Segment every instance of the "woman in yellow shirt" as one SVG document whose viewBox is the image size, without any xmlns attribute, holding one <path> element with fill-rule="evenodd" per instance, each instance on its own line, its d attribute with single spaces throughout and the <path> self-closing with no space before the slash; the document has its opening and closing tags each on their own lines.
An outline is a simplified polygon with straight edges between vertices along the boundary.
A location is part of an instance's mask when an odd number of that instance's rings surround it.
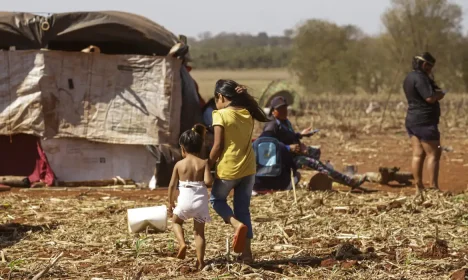
<svg viewBox="0 0 468 280">
<path fill-rule="evenodd" d="M 253 187 L 255 182 L 256 162 L 251 140 L 254 126 L 254 119 L 263 122 L 269 121 L 268 117 L 251 95 L 247 92 L 246 88 L 231 80 L 218 80 L 215 87 L 215 98 L 217 110 L 213 111 L 214 142 L 209 159 L 211 164 L 218 162 L 216 171 L 217 175 L 212 188 L 210 201 L 214 209 L 223 219 L 227 223 L 231 224 L 235 230 L 233 245 L 234 252 L 242 254 L 242 259 L 247 262 L 252 261 L 251 242 L 253 235 L 249 206 Z M 234 189 L 233 211 L 227 203 L 227 197 L 232 189 Z"/>
</svg>

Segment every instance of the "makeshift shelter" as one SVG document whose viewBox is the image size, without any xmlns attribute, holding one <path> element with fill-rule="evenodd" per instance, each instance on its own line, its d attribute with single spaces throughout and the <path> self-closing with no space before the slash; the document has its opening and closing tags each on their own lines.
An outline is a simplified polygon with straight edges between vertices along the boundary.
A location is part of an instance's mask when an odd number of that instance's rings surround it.
<svg viewBox="0 0 468 280">
<path fill-rule="evenodd" d="M 41 146 L 40 139 L 36 136 L 24 134 L 18 134 L 9 136 L 0 135 L 0 143 L 2 160 L 0 160 L 0 169 L 3 173 L 0 175 L 17 176 L 23 176 L 28 178 L 29 182 L 35 182 L 42 181 L 48 184 L 53 184 L 54 180 L 54 174 L 49 164 L 45 154 Z"/>
<path fill-rule="evenodd" d="M 17 50 L 25 50 L 46 48 L 50 50 L 79 51 L 91 45 L 98 46 L 104 54 L 132 54 L 165 56 L 178 41 L 177 37 L 163 27 L 139 15 L 115 11 L 103 11 L 101 12 L 78 12 L 53 14 L 46 17 L 28 13 L 20 13 L 0 12 L 0 34 L 2 39 L 0 43 L 0 48 L 8 50 L 10 46 L 15 46 Z"/>
<path fill-rule="evenodd" d="M 282 80 L 274 80 L 266 87 L 261 96 L 258 103 L 262 106 L 268 111 L 270 106 L 271 100 L 277 96 L 283 96 L 287 101 L 292 112 L 296 113 L 300 113 L 302 109 L 301 102 L 301 98 L 300 96 L 289 82 Z"/>
<path fill-rule="evenodd" d="M 175 150 L 180 132 L 201 121 L 200 103 L 194 82 L 183 63 L 187 50 L 175 35 L 153 22 L 141 16 L 121 12 L 107 11 L 103 12 L 83 12 L 54 14 L 47 17 L 25 13 L 0 13 L 0 48 L 4 50 L 0 54 L 0 108 L 0 149 L 10 149 L 14 140 L 16 146 L 30 146 L 45 152 L 44 163 L 54 171 L 58 181 L 83 181 L 109 179 L 117 176 L 132 179 L 137 182 L 148 181 L 154 173 L 155 164 L 163 161 L 145 148 L 149 145 L 158 151 L 163 145 Z M 29 171 L 9 170 L 1 166 L 0 175 L 19 175 L 30 176 Z M 22 140 L 15 135 L 32 135 L 40 142 Z M 96 46 L 97 52 L 88 53 L 80 51 L 90 46 Z M 34 157 L 30 153 L 22 157 Z M 46 174 L 36 170 L 32 173 Z"/>
</svg>

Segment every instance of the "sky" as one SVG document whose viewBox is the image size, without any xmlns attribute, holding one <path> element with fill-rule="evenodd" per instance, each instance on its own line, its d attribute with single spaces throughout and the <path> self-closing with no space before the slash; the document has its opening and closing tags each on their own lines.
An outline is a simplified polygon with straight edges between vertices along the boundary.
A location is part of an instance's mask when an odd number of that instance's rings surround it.
<svg viewBox="0 0 468 280">
<path fill-rule="evenodd" d="M 230 0 L 168 0 L 164 1 L 158 0 L 80 0 L 76 1 L 64 0 L 16 0 L 12 1 L 1 0 L 2 4 L 0 10 L 47 13 L 77 11 L 116 10 L 139 14 L 156 22 L 174 33 L 194 37 L 206 31 L 216 34 L 222 32 L 253 33 L 266 32 L 271 35 L 281 35 L 285 29 L 291 29 L 307 19 L 316 18 L 329 20 L 341 24 L 353 24 L 358 26 L 365 32 L 369 34 L 377 34 L 383 30 L 380 18 L 381 14 L 390 6 L 390 0 Z M 461 5 L 466 16 L 463 22 L 464 33 L 468 31 L 468 0 L 453 0 L 451 1 Z"/>
</svg>

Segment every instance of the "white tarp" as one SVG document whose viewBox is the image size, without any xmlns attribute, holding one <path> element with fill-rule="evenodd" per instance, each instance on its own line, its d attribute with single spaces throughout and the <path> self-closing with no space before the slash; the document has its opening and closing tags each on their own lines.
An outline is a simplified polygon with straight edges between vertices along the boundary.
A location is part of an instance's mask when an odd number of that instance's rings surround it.
<svg viewBox="0 0 468 280">
<path fill-rule="evenodd" d="M 32 50 L 28 51 L 0 51 L 0 135 L 6 135 L 22 133 L 51 138 L 69 137 L 86 139 L 105 143 L 150 145 L 167 144 L 177 144 L 180 127 L 180 111 L 182 106 L 180 68 L 181 62 L 175 58 L 137 55 L 109 55 L 92 53 Z"/>
<path fill-rule="evenodd" d="M 41 67 L 36 67 L 35 60 L 30 58 L 27 63 L 22 59 L 23 55 L 7 55 L 11 52 L 0 51 L 0 134 L 5 135 L 9 135 L 17 133 L 22 133 L 40 135 L 44 132 L 44 120 L 41 102 L 41 93 L 39 83 L 42 71 Z"/>
<path fill-rule="evenodd" d="M 112 179 L 118 176 L 125 179 L 131 179 L 137 182 L 144 182 L 148 183 L 153 175 L 156 162 L 155 158 L 149 153 L 145 146 L 139 145 L 127 145 L 111 144 L 92 142 L 82 139 L 61 138 L 63 139 L 49 139 L 41 141 L 42 147 L 47 156 L 50 165 L 58 180 L 67 182 L 76 181 L 82 181 L 105 180 Z"/>
</svg>

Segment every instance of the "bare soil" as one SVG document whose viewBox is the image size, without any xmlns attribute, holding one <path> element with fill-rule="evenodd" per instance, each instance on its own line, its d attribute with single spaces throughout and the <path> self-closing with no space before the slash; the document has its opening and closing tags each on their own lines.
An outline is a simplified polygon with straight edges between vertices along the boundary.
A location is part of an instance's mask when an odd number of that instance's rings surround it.
<svg viewBox="0 0 468 280">
<path fill-rule="evenodd" d="M 367 183 L 365 187 L 379 191 L 371 194 L 351 194 L 346 187 L 336 188 L 336 193 L 314 193 L 298 189 L 298 205 L 294 205 L 292 192 L 284 192 L 253 198 L 251 207 L 255 234 L 253 248 L 257 262 L 250 266 L 238 263 L 232 254 L 229 262 L 226 258 L 226 238 L 233 233 L 211 209 L 213 222 L 207 225 L 207 269 L 198 273 L 194 268 L 195 263 L 191 223 L 184 226 L 190 246 L 187 261 L 176 260 L 177 245 L 170 227 L 163 233 L 128 234 L 125 211 L 130 208 L 166 204 L 166 189 L 148 190 L 91 188 L 69 189 L 14 189 L 0 194 L 0 247 L 5 258 L 0 264 L 0 276 L 4 279 L 29 279 L 43 268 L 52 256 L 64 252 L 63 257 L 42 279 L 136 279 L 137 274 L 143 279 L 357 279 L 441 279 L 462 268 L 468 260 L 468 218 L 466 214 L 468 207 L 468 198 L 465 194 L 455 195 L 466 191 L 468 182 L 468 139 L 451 137 L 443 139 L 443 145 L 452 148 L 442 156 L 440 183 L 442 189 L 454 196 L 429 193 L 429 203 L 421 204 L 408 199 L 394 204 L 395 198 L 412 198 L 414 187 L 386 186 Z M 341 138 L 329 134 L 310 139 L 307 143 L 321 146 L 323 160 L 330 159 L 336 169 L 342 169 L 345 164 L 357 164 L 359 173 L 377 171 L 379 166 L 398 167 L 409 172 L 411 153 L 409 141 L 404 133 L 396 131 L 380 135 L 344 133 Z M 345 242 L 349 242 L 363 253 L 370 252 L 372 257 L 340 260 L 332 255 Z M 447 244 L 442 250 L 433 244 Z M 302 173 L 307 180 L 307 172 Z"/>
</svg>

